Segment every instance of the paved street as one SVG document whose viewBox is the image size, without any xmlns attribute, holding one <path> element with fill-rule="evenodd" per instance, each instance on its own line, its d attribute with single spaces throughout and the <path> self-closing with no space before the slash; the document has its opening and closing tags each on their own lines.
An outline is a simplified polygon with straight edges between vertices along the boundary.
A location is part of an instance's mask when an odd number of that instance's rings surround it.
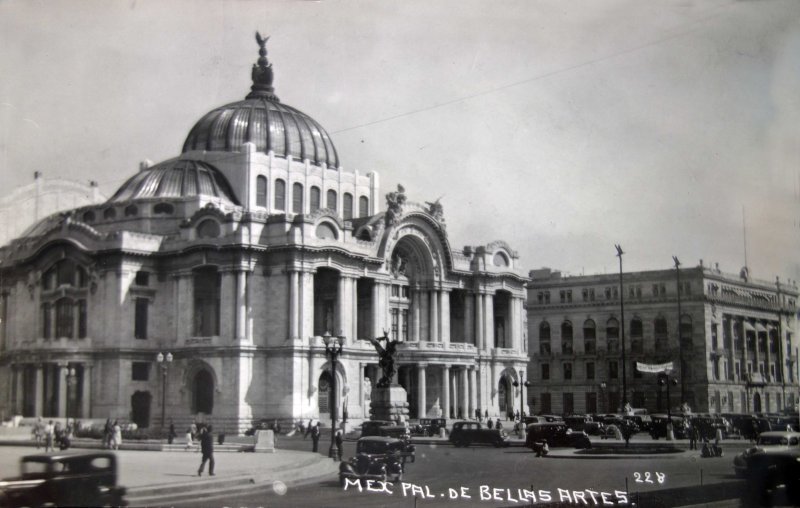
<svg viewBox="0 0 800 508">
<path fill-rule="evenodd" d="M 445 445 L 417 445 L 417 461 L 407 467 L 404 483 L 420 486 L 425 497 L 413 495 L 409 485 L 404 492 L 400 483 L 389 486 L 393 493 L 360 491 L 350 486 L 346 492 L 340 487 L 335 476 L 322 483 L 284 490 L 277 484 L 278 495 L 273 489 L 257 491 L 247 495 L 215 500 L 196 500 L 183 506 L 230 507 L 283 506 L 321 506 L 406 507 L 419 506 L 477 506 L 488 507 L 520 504 L 520 489 L 533 490 L 540 502 L 546 500 L 539 491 L 548 491 L 553 501 L 559 501 L 559 489 L 569 490 L 572 497 L 577 489 L 592 506 L 590 490 L 600 493 L 605 492 L 613 497 L 615 490 L 625 490 L 626 476 L 630 492 L 652 489 L 699 485 L 702 473 L 704 484 L 732 479 L 731 454 L 719 459 L 701 459 L 698 452 L 661 456 L 657 458 L 574 458 L 560 457 L 536 458 L 528 449 L 515 447 L 504 449 L 485 447 L 456 448 Z M 311 449 L 311 440 L 283 438 L 281 447 L 296 449 Z M 346 442 L 345 456 L 353 456 L 355 442 Z M 635 482 L 636 473 L 640 474 L 643 482 L 649 472 L 653 484 Z M 320 452 L 327 453 L 329 441 L 320 441 Z M 448 500 L 451 488 L 458 493 L 458 500 Z M 658 484 L 655 473 L 663 473 L 663 484 Z M 602 504 L 601 494 L 596 494 L 598 504 Z M 461 487 L 465 493 L 469 498 L 461 496 Z M 481 499 L 481 485 L 484 495 Z"/>
</svg>

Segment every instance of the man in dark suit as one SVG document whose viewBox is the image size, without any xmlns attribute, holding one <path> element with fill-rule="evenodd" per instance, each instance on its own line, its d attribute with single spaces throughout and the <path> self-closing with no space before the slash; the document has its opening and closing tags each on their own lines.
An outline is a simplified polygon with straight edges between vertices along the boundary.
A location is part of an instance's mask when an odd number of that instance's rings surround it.
<svg viewBox="0 0 800 508">
<path fill-rule="evenodd" d="M 200 441 L 202 456 L 202 460 L 198 472 L 198 476 L 201 476 L 207 461 L 209 462 L 209 475 L 214 476 L 215 461 L 213 455 L 213 439 L 211 426 L 206 427 L 202 427 L 200 433 Z"/>
</svg>

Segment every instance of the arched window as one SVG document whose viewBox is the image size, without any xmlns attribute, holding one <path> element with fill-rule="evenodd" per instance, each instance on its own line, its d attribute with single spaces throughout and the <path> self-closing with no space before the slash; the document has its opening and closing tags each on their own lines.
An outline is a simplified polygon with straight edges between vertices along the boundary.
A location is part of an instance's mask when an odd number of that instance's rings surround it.
<svg viewBox="0 0 800 508">
<path fill-rule="evenodd" d="M 337 205 L 337 195 L 336 191 L 331 189 L 327 191 L 326 200 L 326 208 L 336 211 L 338 210 Z"/>
<path fill-rule="evenodd" d="M 337 235 L 336 230 L 330 223 L 322 222 L 317 225 L 316 231 L 316 236 L 321 239 L 337 239 Z"/>
<path fill-rule="evenodd" d="M 62 259 L 52 266 L 45 272 L 42 283 L 41 330 L 43 338 L 85 338 L 87 334 L 87 310 L 86 299 L 88 280 L 87 271 L 71 259 Z M 66 288 L 70 288 L 68 297 L 63 296 Z"/>
<path fill-rule="evenodd" d="M 299 214 L 303 213 L 303 185 L 300 183 L 293 183 L 292 200 L 292 213 Z"/>
<path fill-rule="evenodd" d="M 320 188 L 316 186 L 312 186 L 310 190 L 310 211 L 313 212 L 321 208 L 321 193 Z"/>
<path fill-rule="evenodd" d="M 562 354 L 566 354 L 570 355 L 573 354 L 573 328 L 571 322 L 567 321 L 564 321 L 561 326 L 561 338 Z"/>
<path fill-rule="evenodd" d="M 261 175 L 257 177 L 256 184 L 256 206 L 263 207 L 267 207 L 267 178 Z"/>
<path fill-rule="evenodd" d="M 196 229 L 197 235 L 200 238 L 216 238 L 220 236 L 220 227 L 219 223 L 215 220 L 210 218 L 204 220 L 199 223 Z"/>
<path fill-rule="evenodd" d="M 92 211 L 88 211 L 83 214 L 83 221 L 87 223 L 91 223 L 95 221 L 95 213 Z"/>
<path fill-rule="evenodd" d="M 318 407 L 319 413 L 329 413 L 331 405 L 330 396 L 331 398 L 331 378 L 328 371 L 324 371 L 320 376 L 318 382 Z"/>
<path fill-rule="evenodd" d="M 194 335 L 204 337 L 220 335 L 220 306 L 221 276 L 216 267 L 204 267 L 195 270 L 193 274 L 194 304 Z"/>
<path fill-rule="evenodd" d="M 103 215 L 106 220 L 114 219 L 116 215 L 115 209 L 113 208 L 108 208 L 104 211 Z"/>
<path fill-rule="evenodd" d="M 359 217 L 365 217 L 369 216 L 369 199 L 365 196 L 361 196 L 359 199 Z"/>
<path fill-rule="evenodd" d="M 631 347 L 631 351 L 634 353 L 643 353 L 643 327 L 641 319 L 637 317 L 631 320 L 630 325 Z"/>
<path fill-rule="evenodd" d="M 125 217 L 132 217 L 138 215 L 138 207 L 134 204 L 130 204 L 124 209 L 124 213 Z"/>
<path fill-rule="evenodd" d="M 549 323 L 543 320 L 539 327 L 539 332 L 540 354 L 545 355 L 550 355 L 551 351 L 550 341 L 551 337 L 551 333 Z"/>
<path fill-rule="evenodd" d="M 203 369 L 195 374 L 193 382 L 193 412 L 197 413 L 212 414 L 214 403 L 214 381 L 212 376 L 207 370 Z"/>
<path fill-rule="evenodd" d="M 654 321 L 654 331 L 655 347 L 656 351 L 668 351 L 668 331 L 666 319 L 663 317 L 657 317 Z"/>
<path fill-rule="evenodd" d="M 275 182 L 275 187 L 274 208 L 277 210 L 286 211 L 286 186 L 285 181 L 281 179 L 277 179 Z"/>
<path fill-rule="evenodd" d="M 619 335 L 620 337 L 619 321 L 615 318 L 610 318 L 607 322 L 606 328 L 607 348 L 608 352 L 619 352 Z"/>
<path fill-rule="evenodd" d="M 343 196 L 343 217 L 345 220 L 349 220 L 353 218 L 353 195 L 349 193 L 345 193 Z"/>
<path fill-rule="evenodd" d="M 153 210 L 154 214 L 170 215 L 174 214 L 174 208 L 172 204 L 168 203 L 159 203 L 154 206 Z"/>
<path fill-rule="evenodd" d="M 596 326 L 594 321 L 588 318 L 584 323 L 583 328 L 584 346 L 584 350 L 586 354 L 596 354 Z"/>
<path fill-rule="evenodd" d="M 73 338 L 73 303 L 71 299 L 66 298 L 62 298 L 56 301 L 56 334 L 56 338 Z"/>
</svg>

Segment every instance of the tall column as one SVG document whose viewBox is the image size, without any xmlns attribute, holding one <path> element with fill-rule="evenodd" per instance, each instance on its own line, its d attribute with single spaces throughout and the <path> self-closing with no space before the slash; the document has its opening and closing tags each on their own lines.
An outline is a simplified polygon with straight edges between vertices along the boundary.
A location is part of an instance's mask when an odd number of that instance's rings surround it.
<svg viewBox="0 0 800 508">
<path fill-rule="evenodd" d="M 336 320 L 335 329 L 331 332 L 335 335 L 347 333 L 349 321 L 347 312 L 348 286 L 348 278 L 340 274 L 338 280 L 336 311 Z"/>
<path fill-rule="evenodd" d="M 349 336 L 353 342 L 359 339 L 358 334 L 358 278 L 350 278 L 351 294 L 350 300 L 352 309 L 351 314 L 351 322 Z"/>
<path fill-rule="evenodd" d="M 430 295 L 430 342 L 439 342 L 441 341 L 439 325 L 439 315 L 440 311 L 439 306 L 440 290 L 433 290 Z"/>
<path fill-rule="evenodd" d="M 476 370 L 474 366 L 469 366 L 469 385 L 470 407 L 470 415 L 474 414 L 476 409 L 479 409 L 478 404 L 478 399 L 477 395 L 478 387 L 476 377 Z"/>
<path fill-rule="evenodd" d="M 418 367 L 418 392 L 417 396 L 418 418 L 425 418 L 427 415 L 426 390 L 426 365 L 420 364 Z"/>
<path fill-rule="evenodd" d="M 457 368 L 451 372 L 450 382 L 451 384 L 451 398 L 453 409 L 451 416 L 458 419 L 458 412 L 460 400 L 459 394 L 458 383 Z"/>
<path fill-rule="evenodd" d="M 380 291 L 380 283 L 375 279 L 372 289 L 372 329 L 373 339 L 382 336 L 382 319 Z"/>
<path fill-rule="evenodd" d="M 439 291 L 440 303 L 439 307 L 440 309 L 440 320 L 441 340 L 445 345 L 446 349 L 450 341 L 450 291 L 443 289 Z"/>
<path fill-rule="evenodd" d="M 493 294 L 487 294 L 483 296 L 485 297 L 484 306 L 485 315 L 484 322 L 484 326 L 485 332 L 484 336 L 485 350 L 490 350 L 495 347 L 494 340 L 494 325 L 493 302 Z"/>
<path fill-rule="evenodd" d="M 82 418 L 91 418 L 91 401 L 92 369 L 92 365 L 84 362 L 83 367 L 82 388 L 81 403 L 82 405 L 80 414 Z"/>
<path fill-rule="evenodd" d="M 449 381 L 450 377 L 450 369 L 449 365 L 443 365 L 442 390 L 442 411 L 445 418 L 450 418 L 449 410 L 450 406 L 450 385 Z"/>
<path fill-rule="evenodd" d="M 475 296 L 475 326 L 474 330 L 475 334 L 475 342 L 476 346 L 479 350 L 483 350 L 485 348 L 484 329 L 484 295 L 477 293 Z"/>
<path fill-rule="evenodd" d="M 23 414 L 22 408 L 23 394 L 22 389 L 24 377 L 24 373 L 26 365 L 24 364 L 12 365 L 12 370 L 14 377 L 13 387 L 12 413 L 15 415 L 19 415 Z"/>
<path fill-rule="evenodd" d="M 461 370 L 461 405 L 463 412 L 462 417 L 467 419 L 472 417 L 473 415 L 470 411 L 470 403 L 468 377 L 467 367 L 465 365 Z"/>
<path fill-rule="evenodd" d="M 419 290 L 420 300 L 420 339 L 427 341 L 433 341 L 430 331 L 430 326 L 429 319 L 430 311 L 428 290 L 424 289 Z"/>
<path fill-rule="evenodd" d="M 299 313 L 299 273 L 293 270 L 289 272 L 289 314 L 288 319 L 289 323 L 289 339 L 293 340 L 298 338 L 298 325 L 299 321 L 298 317 Z"/>
<path fill-rule="evenodd" d="M 44 385 L 43 364 L 36 364 L 35 371 L 34 395 L 35 399 L 34 408 L 35 416 L 43 416 L 43 397 Z"/>
<path fill-rule="evenodd" d="M 420 341 L 420 290 L 414 289 L 411 294 L 412 294 L 412 340 L 416 342 Z"/>
<path fill-rule="evenodd" d="M 67 382 L 68 366 L 65 364 L 59 364 L 57 369 L 58 377 L 58 409 L 57 413 L 58 417 L 66 417 L 67 391 Z"/>
<path fill-rule="evenodd" d="M 299 301 L 301 302 L 299 310 L 299 335 L 302 340 L 306 340 L 314 335 L 314 273 L 302 271 L 299 275 L 300 281 L 300 297 Z"/>
<path fill-rule="evenodd" d="M 246 328 L 247 330 L 246 319 L 246 302 L 247 280 L 247 272 L 244 270 L 235 271 L 236 281 L 235 306 L 236 331 L 235 334 L 235 339 L 241 341 L 247 337 Z"/>
<path fill-rule="evenodd" d="M 474 327 L 473 302 L 473 295 L 467 293 L 464 299 L 464 323 L 463 327 L 464 331 L 464 335 L 463 339 L 465 343 L 475 344 L 475 336 L 473 328 Z"/>
<path fill-rule="evenodd" d="M 523 299 L 516 297 L 511 297 L 510 300 L 511 327 L 510 325 L 511 339 L 511 348 L 516 351 L 520 352 L 522 351 L 521 342 L 521 318 L 520 305 Z"/>
<path fill-rule="evenodd" d="M 741 375 L 742 379 L 746 379 L 748 374 L 747 365 L 749 358 L 747 340 L 747 332 L 744 318 L 740 316 L 737 319 L 737 323 L 740 327 L 740 331 L 742 339 L 742 356 Z"/>
</svg>

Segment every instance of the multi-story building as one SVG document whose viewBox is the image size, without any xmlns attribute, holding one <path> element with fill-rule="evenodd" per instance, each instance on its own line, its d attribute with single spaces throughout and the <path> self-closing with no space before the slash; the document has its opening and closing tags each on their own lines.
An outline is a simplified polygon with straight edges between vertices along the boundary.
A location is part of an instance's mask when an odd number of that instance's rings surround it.
<svg viewBox="0 0 800 508">
<path fill-rule="evenodd" d="M 534 385 L 529 391 L 529 403 L 534 411 L 544 413 L 576 413 L 617 412 L 623 405 L 623 385 L 627 386 L 627 402 L 633 407 L 661 413 L 667 411 L 666 388 L 659 385 L 657 374 L 637 371 L 636 362 L 654 365 L 674 362 L 669 377 L 677 382 L 671 386 L 669 406 L 676 410 L 685 402 L 694 412 L 772 412 L 794 407 L 798 400 L 797 286 L 793 283 L 753 281 L 744 268 L 738 277 L 701 264 L 697 267 L 665 270 L 624 273 L 621 287 L 619 274 L 568 277 L 547 269 L 531 271 L 528 289 L 528 319 L 531 360 L 527 376 Z"/>
<path fill-rule="evenodd" d="M 332 407 L 343 407 L 351 419 L 368 418 L 371 389 L 379 378 L 376 350 L 365 339 L 387 335 L 398 341 L 398 382 L 407 389 L 411 416 L 500 414 L 519 406 L 514 388 L 527 366 L 524 304 L 526 279 L 515 252 L 503 241 L 456 250 L 450 247 L 441 203 L 408 203 L 403 190 L 387 194 L 388 210 L 382 213 L 378 174 L 344 169 L 330 136 L 313 118 L 279 101 L 272 86 L 272 72 L 263 42 L 248 98 L 211 110 L 191 130 L 179 156 L 155 165 L 144 164 L 108 201 L 45 218 L 24 236 L 0 250 L 0 406 L 5 414 L 131 419 L 143 427 L 170 417 L 177 423 L 203 416 L 229 432 L 247 427 L 253 418 L 327 419 Z M 334 372 L 322 338 L 327 333 L 346 337 Z"/>
</svg>

